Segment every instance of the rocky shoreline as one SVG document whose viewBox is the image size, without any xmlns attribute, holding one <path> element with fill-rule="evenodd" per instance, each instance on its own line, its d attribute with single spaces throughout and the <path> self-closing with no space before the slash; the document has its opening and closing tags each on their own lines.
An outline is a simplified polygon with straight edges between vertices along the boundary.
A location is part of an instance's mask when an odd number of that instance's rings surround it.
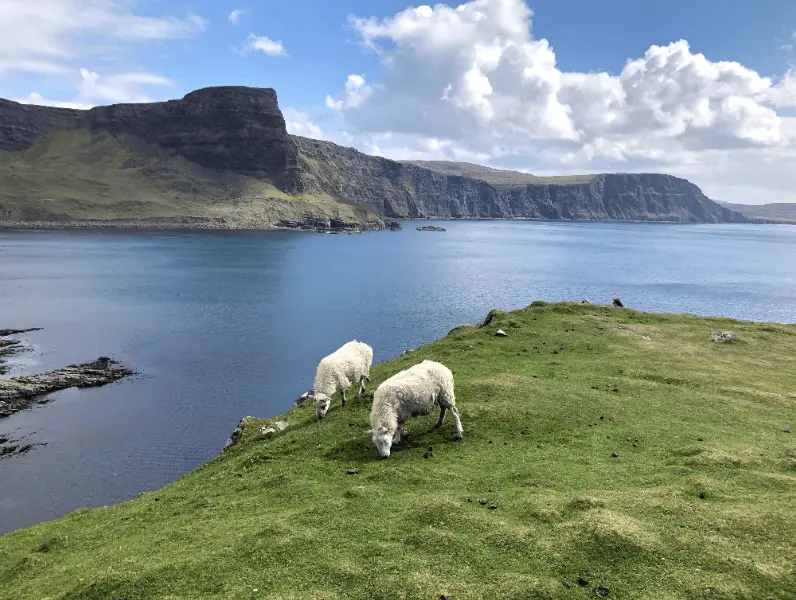
<svg viewBox="0 0 796 600">
<path fill-rule="evenodd" d="M 48 401 L 46 394 L 73 387 L 82 388 L 101 386 L 134 374 L 133 370 L 108 357 L 100 357 L 93 361 L 80 364 L 74 364 L 51 372 L 0 379 L 0 419 L 38 403 L 42 404 Z M 0 374 L 6 373 L 7 369 L 5 357 L 25 351 L 27 347 L 18 339 L 0 339 Z M 36 331 L 41 328 L 29 329 L 0 329 L 0 338 Z M 0 442 L 0 455 L 6 455 L 3 446 L 8 440 Z"/>
<path fill-rule="evenodd" d="M 148 220 L 91 220 L 69 221 L 0 221 L 0 229 L 17 230 L 29 230 L 42 229 L 51 230 L 84 229 L 155 230 L 215 230 L 238 231 L 283 231 L 287 230 L 322 233 L 359 233 L 384 230 L 383 224 L 366 222 L 350 222 L 339 220 L 308 219 L 298 220 L 280 220 L 276 224 L 266 225 L 258 224 L 254 225 L 219 220 L 198 218 L 178 221 Z"/>
<path fill-rule="evenodd" d="M 0 379 L 0 418 L 6 417 L 18 411 L 26 409 L 36 403 L 42 404 L 47 402 L 45 395 L 57 391 L 74 387 L 79 388 L 98 387 L 134 374 L 133 370 L 108 357 L 101 357 L 91 362 L 71 365 L 51 372 L 5 379 Z"/>
</svg>

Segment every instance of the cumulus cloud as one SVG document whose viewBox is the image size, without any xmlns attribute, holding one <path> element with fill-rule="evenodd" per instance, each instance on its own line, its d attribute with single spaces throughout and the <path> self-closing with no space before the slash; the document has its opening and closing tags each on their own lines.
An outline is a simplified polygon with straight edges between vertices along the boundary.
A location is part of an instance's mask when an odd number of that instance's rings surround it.
<svg viewBox="0 0 796 600">
<path fill-rule="evenodd" d="M 239 24 L 241 18 L 247 11 L 239 9 L 236 9 L 230 12 L 228 16 L 228 20 L 231 24 L 235 25 Z"/>
<path fill-rule="evenodd" d="M 262 52 L 269 56 L 287 56 L 287 53 L 283 45 L 282 41 L 275 41 L 266 36 L 258 36 L 254 34 L 250 34 L 246 44 L 240 53 L 246 55 L 251 52 Z"/>
<path fill-rule="evenodd" d="M 324 139 L 324 133 L 320 126 L 314 123 L 309 113 L 288 107 L 282 111 L 285 119 L 288 133 L 295 135 L 318 139 Z"/>
<path fill-rule="evenodd" d="M 790 152 L 795 136 L 776 109 L 796 105 L 796 76 L 792 71 L 774 81 L 737 62 L 713 61 L 693 50 L 685 39 L 651 47 L 641 57 L 628 60 L 615 74 L 568 72 L 559 69 L 551 43 L 532 35 L 532 10 L 521 0 L 471 0 L 455 8 L 444 4 L 406 9 L 388 18 L 351 18 L 350 24 L 364 50 L 374 53 L 385 71 L 379 79 L 370 81 L 360 74 L 350 75 L 340 93 L 326 98 L 326 106 L 340 116 L 343 128 L 366 149 L 374 133 L 393 132 L 392 141 L 375 145 L 380 152 L 450 158 L 457 156 L 487 157 L 492 164 L 546 171 L 611 169 L 616 170 L 664 169 L 685 172 L 710 152 L 725 165 L 752 149 L 772 156 Z"/>
</svg>

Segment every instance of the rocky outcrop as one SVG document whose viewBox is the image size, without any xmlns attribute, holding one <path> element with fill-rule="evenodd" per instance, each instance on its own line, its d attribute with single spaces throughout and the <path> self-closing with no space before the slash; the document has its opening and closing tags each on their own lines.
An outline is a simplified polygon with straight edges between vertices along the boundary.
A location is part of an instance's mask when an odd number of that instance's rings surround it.
<svg viewBox="0 0 796 600">
<path fill-rule="evenodd" d="M 52 392 L 73 387 L 81 388 L 102 386 L 133 374 L 132 370 L 107 357 L 101 357 L 96 360 L 88 363 L 72 365 L 48 373 L 4 379 L 0 379 L 0 418 L 4 417 L 29 407 L 37 401 L 42 402 L 41 397 Z"/>
<path fill-rule="evenodd" d="M 182 99 L 165 102 L 140 104 L 121 104 L 97 107 L 86 111 L 25 105 L 0 99 L 0 150 L 20 151 L 31 147 L 38 138 L 57 131 L 86 128 L 96 132 L 106 132 L 116 135 L 132 135 L 144 141 L 181 154 L 189 160 L 207 168 L 231 171 L 270 180 L 282 191 L 292 191 L 297 180 L 298 159 L 296 145 L 288 136 L 284 119 L 278 105 L 276 92 L 272 89 L 240 87 L 212 87 L 191 92 Z"/>
<path fill-rule="evenodd" d="M 537 178 L 539 183 L 499 184 L 472 177 L 456 175 L 411 163 L 398 162 L 365 154 L 327 142 L 293 136 L 299 149 L 302 166 L 302 186 L 306 191 L 333 194 L 344 201 L 368 206 L 386 218 L 433 218 L 583 220 L 598 219 L 629 221 L 662 221 L 692 223 L 745 222 L 744 217 L 708 199 L 697 186 L 683 179 L 661 174 L 605 174 L 573 178 Z M 519 177 L 505 177 L 509 181 L 518 181 Z"/>
</svg>

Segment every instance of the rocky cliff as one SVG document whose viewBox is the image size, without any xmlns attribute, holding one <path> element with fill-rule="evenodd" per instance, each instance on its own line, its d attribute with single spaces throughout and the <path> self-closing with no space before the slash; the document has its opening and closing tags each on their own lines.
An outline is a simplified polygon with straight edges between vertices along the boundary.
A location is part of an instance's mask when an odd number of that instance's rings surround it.
<svg viewBox="0 0 796 600">
<path fill-rule="evenodd" d="M 256 227 L 290 223 L 342 222 L 376 227 L 383 226 L 377 215 L 393 218 L 592 219 L 691 222 L 743 222 L 745 217 L 706 198 L 698 187 L 685 180 L 658 174 L 614 174 L 545 178 L 462 163 L 391 161 L 326 142 L 288 135 L 274 90 L 242 87 L 217 87 L 198 90 L 179 100 L 145 104 L 118 104 L 84 111 L 26 105 L 0 99 L 0 220 L 54 221 L 140 219 L 181 223 L 213 222 L 222 226 Z"/>
<path fill-rule="evenodd" d="M 385 217 L 396 218 L 557 219 L 590 219 L 686 222 L 744 222 L 744 217 L 708 199 L 697 186 L 683 179 L 661 174 L 605 174 L 585 176 L 540 178 L 532 175 L 457 163 L 423 163 L 401 162 L 371 156 L 327 142 L 294 136 L 302 164 L 301 184 L 306 190 L 325 191 L 347 201 L 369 206 Z"/>
</svg>

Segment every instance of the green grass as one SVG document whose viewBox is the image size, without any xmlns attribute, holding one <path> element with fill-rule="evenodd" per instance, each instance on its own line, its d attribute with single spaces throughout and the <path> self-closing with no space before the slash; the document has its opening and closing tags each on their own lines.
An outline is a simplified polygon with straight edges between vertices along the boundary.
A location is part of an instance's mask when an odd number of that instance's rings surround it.
<svg viewBox="0 0 796 600">
<path fill-rule="evenodd" d="M 528 173 L 493 168 L 471 163 L 447 161 L 405 161 L 409 163 L 448 175 L 460 176 L 482 180 L 492 185 L 510 187 L 530 185 L 570 185 L 591 183 L 597 176 L 593 175 L 547 176 L 538 176 Z"/>
<path fill-rule="evenodd" d="M 17 221 L 179 221 L 192 218 L 220 221 L 232 227 L 267 227 L 282 219 L 297 220 L 305 216 L 317 218 L 338 218 L 349 221 L 378 220 L 373 212 L 355 205 L 342 203 L 327 195 L 287 195 L 268 182 L 229 172 L 206 169 L 178 155 L 129 136 L 114 136 L 104 132 L 94 133 L 87 130 L 70 130 L 40 140 L 30 149 L 20 152 L 0 151 L 0 220 Z"/>
<path fill-rule="evenodd" d="M 292 426 L 274 439 L 258 439 L 259 419 L 248 422 L 242 440 L 221 456 L 165 488 L 117 506 L 83 511 L 0 538 L 0 598 L 108 600 L 114 595 L 127 599 L 436 599 L 443 593 L 456 600 L 495 598 L 518 599 L 593 598 L 597 584 L 609 588 L 609 599 L 796 599 L 796 440 L 783 430 L 796 431 L 796 326 L 746 323 L 570 304 L 538 304 L 514 313 L 497 313 L 488 327 L 459 327 L 445 338 L 373 369 L 371 388 L 399 370 L 427 358 L 442 361 L 453 370 L 466 438 L 456 443 L 451 422 L 432 432 L 435 415 L 409 421 L 410 436 L 383 462 L 368 437 L 368 400 L 352 400 L 344 410 L 336 399 L 327 419 L 318 423 L 310 406 L 292 409 L 284 416 Z M 735 330 L 741 337 L 736 344 L 715 344 L 709 336 L 715 330 Z M 589 586 L 578 587 L 577 578 L 589 577 Z M 494 337 L 498 327 L 509 333 L 507 338 Z M 430 445 L 435 457 L 422 458 Z"/>
</svg>

